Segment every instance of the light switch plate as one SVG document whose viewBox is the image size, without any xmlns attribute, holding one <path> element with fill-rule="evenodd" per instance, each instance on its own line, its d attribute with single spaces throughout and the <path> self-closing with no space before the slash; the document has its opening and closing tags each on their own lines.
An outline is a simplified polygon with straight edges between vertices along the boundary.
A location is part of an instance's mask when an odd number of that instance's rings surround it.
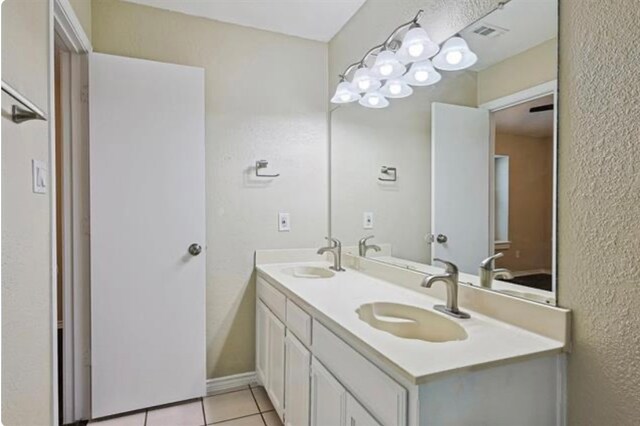
<svg viewBox="0 0 640 426">
<path fill-rule="evenodd" d="M 290 225 L 290 214 L 288 213 L 282 213 L 282 212 L 278 214 L 278 230 L 281 232 L 287 232 L 291 230 Z"/>
<path fill-rule="evenodd" d="M 363 217 L 363 228 L 366 229 L 373 229 L 374 218 L 373 217 L 373 212 L 364 212 Z"/>
<path fill-rule="evenodd" d="M 33 159 L 32 162 L 32 180 L 33 192 L 39 194 L 45 194 L 47 191 L 47 163 Z"/>
</svg>

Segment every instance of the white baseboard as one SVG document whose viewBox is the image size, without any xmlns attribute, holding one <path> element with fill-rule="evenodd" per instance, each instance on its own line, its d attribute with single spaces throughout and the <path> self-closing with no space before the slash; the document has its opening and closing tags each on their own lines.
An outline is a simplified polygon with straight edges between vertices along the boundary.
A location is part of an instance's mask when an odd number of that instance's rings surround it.
<svg viewBox="0 0 640 426">
<path fill-rule="evenodd" d="M 256 372 L 248 372 L 239 374 L 212 379 L 207 379 L 206 384 L 207 395 L 210 395 L 226 391 L 228 391 L 244 387 L 258 383 Z"/>
</svg>

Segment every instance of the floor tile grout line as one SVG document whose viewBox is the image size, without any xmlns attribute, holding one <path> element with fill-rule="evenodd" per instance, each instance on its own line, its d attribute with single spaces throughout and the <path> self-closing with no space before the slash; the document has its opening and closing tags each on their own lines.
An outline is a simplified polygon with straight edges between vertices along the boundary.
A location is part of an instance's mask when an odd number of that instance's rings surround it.
<svg viewBox="0 0 640 426">
<path fill-rule="evenodd" d="M 233 390 L 221 391 L 221 392 L 210 395 L 207 395 L 203 398 L 210 398 L 231 393 L 238 392 L 246 390 L 245 386 L 241 388 L 237 388 Z M 250 388 L 248 389 L 251 389 L 250 385 L 244 385 Z"/>
<path fill-rule="evenodd" d="M 150 410 L 146 409 L 144 415 L 145 413 L 144 420 L 144 426 L 147 426 L 148 411 Z"/>
<path fill-rule="evenodd" d="M 202 414 L 203 416 L 204 424 L 205 426 L 207 425 L 207 421 L 206 414 L 204 407 L 204 398 L 200 398 Z"/>
<path fill-rule="evenodd" d="M 254 413 L 252 414 L 245 415 L 238 417 L 236 417 L 224 420 L 221 421 L 208 424 L 207 426 L 215 425 L 219 425 L 227 422 L 234 421 L 240 419 L 256 416 L 261 414 L 259 413 Z M 264 424 L 264 420 L 263 418 L 263 422 Z"/>
<path fill-rule="evenodd" d="M 257 399 L 254 394 L 253 390 L 250 385 L 249 388 L 249 389 L 255 404 L 257 408 L 261 418 L 264 425 L 267 426 L 266 421 L 262 413 L 262 411 L 257 401 Z"/>
</svg>

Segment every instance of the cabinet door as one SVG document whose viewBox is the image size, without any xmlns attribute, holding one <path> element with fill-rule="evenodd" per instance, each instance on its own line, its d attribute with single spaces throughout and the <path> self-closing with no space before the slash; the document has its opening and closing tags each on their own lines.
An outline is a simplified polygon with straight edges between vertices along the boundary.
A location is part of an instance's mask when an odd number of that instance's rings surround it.
<svg viewBox="0 0 640 426">
<path fill-rule="evenodd" d="M 267 368 L 268 340 L 268 327 L 267 309 L 263 302 L 258 299 L 256 307 L 256 372 L 259 382 L 265 386 L 267 386 Z"/>
<path fill-rule="evenodd" d="M 268 329 L 267 336 L 268 340 L 267 367 L 267 378 L 265 387 L 272 403 L 276 411 L 282 420 L 284 419 L 284 389 L 285 367 L 285 326 L 272 312 L 267 309 L 266 314 L 268 322 Z"/>
<path fill-rule="evenodd" d="M 354 397 L 347 393 L 346 424 L 348 426 L 381 426 L 364 408 Z"/>
<path fill-rule="evenodd" d="M 312 388 L 311 395 L 311 426 L 345 426 L 346 406 L 346 391 L 342 386 L 315 358 L 312 359 L 311 384 Z"/>
<path fill-rule="evenodd" d="M 305 426 L 309 425 L 310 361 L 311 356 L 309 350 L 287 329 L 286 345 L 285 404 L 286 413 L 285 418 L 285 426 Z"/>
</svg>

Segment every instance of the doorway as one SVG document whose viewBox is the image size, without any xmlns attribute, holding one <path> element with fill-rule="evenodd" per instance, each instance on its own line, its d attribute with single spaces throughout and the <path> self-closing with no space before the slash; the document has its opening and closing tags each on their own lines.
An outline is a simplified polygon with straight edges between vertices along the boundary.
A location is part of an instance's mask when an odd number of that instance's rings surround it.
<svg viewBox="0 0 640 426">
<path fill-rule="evenodd" d="M 557 81 L 552 81 L 481 106 L 491 112 L 491 144 L 492 148 L 491 177 L 492 184 L 490 224 L 493 228 L 492 239 L 495 253 L 503 253 L 503 257 L 496 260 L 496 265 L 512 272 L 513 278 L 502 280 L 528 287 L 553 292 L 556 287 L 555 265 L 556 239 L 556 213 L 557 199 L 555 190 L 557 146 L 556 112 L 557 108 Z"/>
</svg>

